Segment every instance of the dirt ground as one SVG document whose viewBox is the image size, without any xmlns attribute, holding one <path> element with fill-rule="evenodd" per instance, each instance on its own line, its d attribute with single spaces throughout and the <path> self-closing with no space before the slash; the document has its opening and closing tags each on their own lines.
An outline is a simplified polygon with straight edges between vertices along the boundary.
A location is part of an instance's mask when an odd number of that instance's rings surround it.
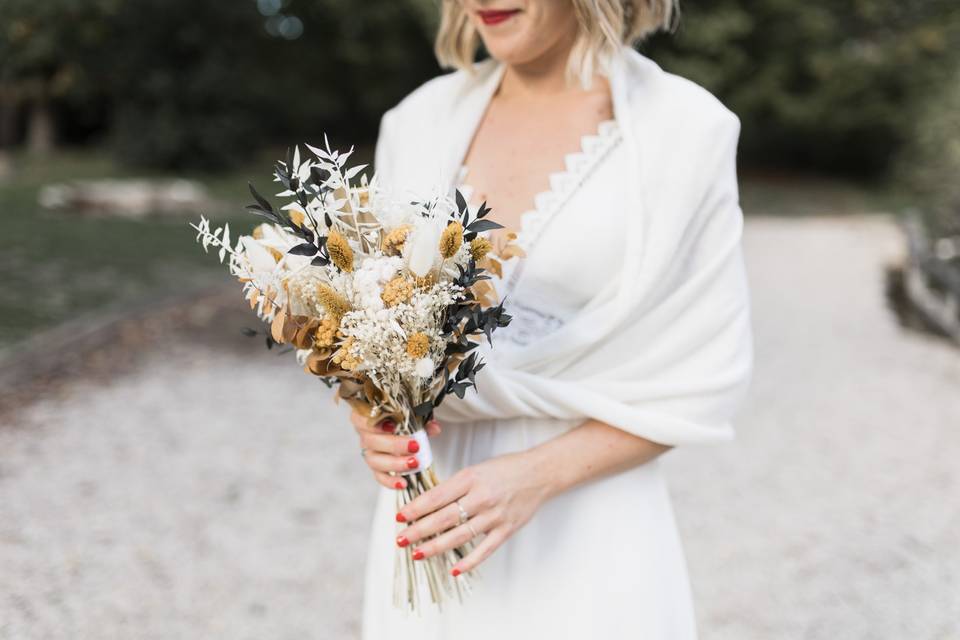
<svg viewBox="0 0 960 640">
<path fill-rule="evenodd" d="M 0 639 L 346 639 L 358 637 L 363 559 L 375 486 L 362 465 L 344 408 L 333 406 L 323 385 L 299 372 L 289 356 L 275 356 L 235 335 L 244 318 L 239 312 L 224 319 L 201 317 L 202 331 L 189 322 L 175 332 L 152 334 L 152 347 L 119 357 L 107 347 L 82 360 L 69 380 L 21 391 L 0 419 Z M 738 440 L 730 445 L 676 450 L 665 459 L 689 561 L 702 640 L 840 639 L 945 640 L 960 638 L 960 508 L 960 351 L 939 339 L 902 329 L 885 301 L 883 266 L 900 257 L 903 243 L 891 218 L 874 216 L 747 219 L 746 250 L 753 297 L 757 363 L 752 393 L 738 420 Z"/>
</svg>

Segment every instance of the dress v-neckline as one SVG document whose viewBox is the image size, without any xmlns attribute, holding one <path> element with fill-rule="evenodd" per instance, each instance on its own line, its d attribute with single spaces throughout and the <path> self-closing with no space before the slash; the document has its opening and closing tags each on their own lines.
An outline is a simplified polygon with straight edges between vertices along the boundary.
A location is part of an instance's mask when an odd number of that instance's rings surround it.
<svg viewBox="0 0 960 640">
<path fill-rule="evenodd" d="M 610 118 L 600 122 L 595 133 L 581 135 L 579 148 L 564 155 L 564 168 L 548 175 L 548 188 L 534 194 L 532 206 L 520 214 L 516 226 L 507 227 L 507 231 L 516 233 L 515 244 L 527 255 L 532 250 L 547 224 L 571 197 L 579 186 L 592 174 L 593 170 L 620 141 L 621 135 L 616 119 Z M 455 183 L 456 188 L 460 190 L 472 209 L 479 205 L 472 202 L 474 189 L 465 179 L 470 168 L 461 163 Z M 514 289 L 522 271 L 523 261 L 519 258 L 513 259 L 519 261 L 513 268 L 507 281 L 505 290 L 501 292 L 501 298 Z"/>
</svg>

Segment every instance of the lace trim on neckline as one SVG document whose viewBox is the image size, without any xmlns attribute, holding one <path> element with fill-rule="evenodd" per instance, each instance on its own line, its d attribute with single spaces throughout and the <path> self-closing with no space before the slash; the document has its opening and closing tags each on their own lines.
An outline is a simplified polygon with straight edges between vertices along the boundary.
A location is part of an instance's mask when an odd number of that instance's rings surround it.
<svg viewBox="0 0 960 640">
<path fill-rule="evenodd" d="M 570 198 L 581 184 L 589 177 L 593 170 L 621 139 L 622 135 L 615 119 L 608 119 L 599 123 L 596 133 L 581 136 L 580 149 L 564 156 L 564 169 L 550 174 L 548 180 L 549 188 L 534 195 L 533 207 L 520 214 L 517 229 L 508 229 L 517 233 L 516 244 L 528 254 L 550 219 Z M 471 202 L 474 188 L 464 181 L 469 168 L 465 165 L 461 165 L 459 172 L 457 183 L 467 202 Z M 511 290 L 521 270 L 518 265 L 511 274 L 507 288 Z"/>
<path fill-rule="evenodd" d="M 549 175 L 549 188 L 535 195 L 533 201 L 533 207 L 521 214 L 516 243 L 527 252 L 532 247 L 549 220 L 570 198 L 579 186 L 587 179 L 594 169 L 620 139 L 620 132 L 616 121 L 611 119 L 601 122 L 596 133 L 581 136 L 580 150 L 566 154 L 564 158 L 565 168 Z"/>
</svg>

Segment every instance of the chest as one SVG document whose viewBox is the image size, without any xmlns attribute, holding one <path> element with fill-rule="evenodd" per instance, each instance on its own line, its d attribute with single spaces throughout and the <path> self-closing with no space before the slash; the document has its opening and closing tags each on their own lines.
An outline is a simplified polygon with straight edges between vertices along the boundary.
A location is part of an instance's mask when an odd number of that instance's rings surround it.
<svg viewBox="0 0 960 640">
<path fill-rule="evenodd" d="M 563 169 L 550 174 L 549 188 L 534 196 L 534 207 L 521 215 L 516 228 L 519 232 L 517 242 L 527 254 L 524 258 L 513 258 L 503 262 L 502 277 L 494 276 L 492 283 L 500 298 L 507 297 L 513 322 L 498 334 L 501 343 L 524 345 L 559 328 L 581 309 L 607 284 L 618 280 L 627 244 L 626 232 L 630 207 L 627 201 L 628 165 L 625 149 L 615 122 L 611 120 L 601 124 L 597 134 L 583 137 L 578 152 L 567 154 Z M 469 201 L 476 206 L 475 192 L 468 181 L 461 180 L 460 187 Z"/>
<path fill-rule="evenodd" d="M 494 209 L 490 218 L 510 229 L 518 229 L 521 217 L 532 207 L 537 196 L 550 188 L 551 176 L 564 170 L 568 155 L 581 151 L 582 137 L 596 133 L 599 124 L 613 117 L 608 100 L 581 97 L 575 101 L 540 109 L 493 101 L 481 119 L 464 159 L 464 164 L 477 201 L 485 201 Z M 491 234 L 495 239 L 506 231 Z"/>
</svg>

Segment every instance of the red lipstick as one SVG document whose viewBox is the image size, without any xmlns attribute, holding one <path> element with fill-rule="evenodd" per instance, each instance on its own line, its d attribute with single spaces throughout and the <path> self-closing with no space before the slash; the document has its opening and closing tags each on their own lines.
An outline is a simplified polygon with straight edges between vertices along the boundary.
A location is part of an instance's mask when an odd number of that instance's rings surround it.
<svg viewBox="0 0 960 640">
<path fill-rule="evenodd" d="M 479 10 L 477 13 L 480 18 L 485 25 L 494 25 L 499 24 L 507 20 L 521 11 L 518 9 L 511 9 L 509 10 Z"/>
</svg>

